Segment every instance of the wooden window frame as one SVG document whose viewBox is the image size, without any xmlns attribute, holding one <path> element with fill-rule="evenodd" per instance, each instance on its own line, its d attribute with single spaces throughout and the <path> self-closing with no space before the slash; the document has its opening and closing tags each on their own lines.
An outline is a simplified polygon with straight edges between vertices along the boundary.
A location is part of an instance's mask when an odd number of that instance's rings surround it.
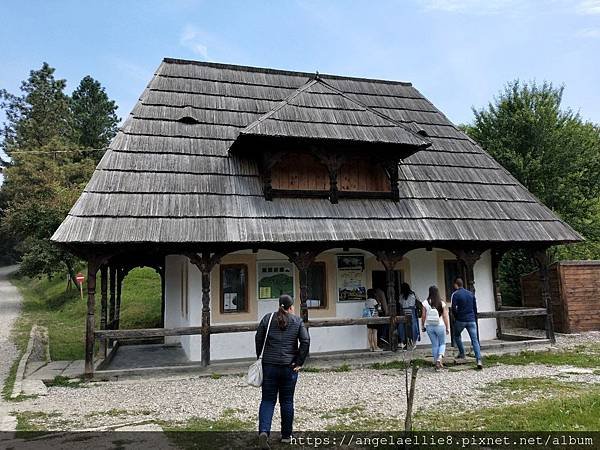
<svg viewBox="0 0 600 450">
<path fill-rule="evenodd" d="M 247 264 L 238 263 L 240 264 L 221 264 L 220 267 L 219 287 L 220 291 L 219 296 L 219 309 L 221 314 L 225 314 L 248 313 L 249 309 L 249 285 L 248 275 L 249 273 Z M 245 283 L 244 290 L 245 302 L 244 309 L 240 310 L 239 309 L 234 311 L 224 309 L 224 298 L 223 279 L 224 281 L 223 272 L 228 269 L 240 269 L 244 271 L 244 275 Z"/>
<path fill-rule="evenodd" d="M 308 307 L 308 309 L 317 310 L 324 309 L 328 309 L 328 277 L 327 266 L 326 262 L 322 261 L 316 261 L 311 264 L 311 267 L 317 266 L 322 268 L 323 280 L 323 290 L 324 298 L 323 298 L 320 306 L 316 307 Z"/>
</svg>

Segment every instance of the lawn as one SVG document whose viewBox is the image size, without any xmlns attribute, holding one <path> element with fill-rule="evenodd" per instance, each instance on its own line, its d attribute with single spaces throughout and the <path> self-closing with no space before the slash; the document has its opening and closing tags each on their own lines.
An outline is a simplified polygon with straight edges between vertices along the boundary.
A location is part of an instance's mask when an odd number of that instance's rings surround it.
<svg viewBox="0 0 600 450">
<path fill-rule="evenodd" d="M 478 431 L 596 431 L 600 430 L 600 386 L 596 384 L 592 385 L 577 385 L 573 383 L 561 383 L 554 380 L 532 379 L 516 379 L 497 384 L 499 388 L 504 388 L 513 396 L 518 395 L 519 390 L 537 394 L 539 399 L 522 404 L 508 405 L 477 409 L 466 412 L 450 411 L 446 410 L 435 413 L 416 414 L 415 421 L 418 429 L 429 431 L 457 431 L 461 430 Z"/>
<path fill-rule="evenodd" d="M 25 347 L 32 324 L 37 324 L 49 328 L 50 354 L 52 360 L 63 360 L 84 359 L 85 320 L 87 308 L 85 298 L 81 301 L 78 289 L 65 290 L 66 280 L 61 277 L 34 279 L 23 277 L 17 277 L 12 280 L 19 288 L 24 298 L 22 313 L 16 324 L 16 341 L 20 349 Z M 160 323 L 161 306 L 160 301 L 160 277 L 154 270 L 147 268 L 133 269 L 125 279 L 123 284 L 120 328 L 133 328 L 158 327 Z M 99 288 L 96 297 L 96 327 L 99 328 L 100 310 Z"/>
</svg>

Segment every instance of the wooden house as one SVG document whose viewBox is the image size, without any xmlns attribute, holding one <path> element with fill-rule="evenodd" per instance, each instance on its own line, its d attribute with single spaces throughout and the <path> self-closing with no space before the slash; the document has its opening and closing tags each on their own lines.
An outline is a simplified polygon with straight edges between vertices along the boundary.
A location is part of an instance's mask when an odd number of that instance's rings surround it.
<svg viewBox="0 0 600 450">
<path fill-rule="evenodd" d="M 520 314 L 552 314 L 545 289 L 543 308 L 518 311 L 501 308 L 496 268 L 503 252 L 513 247 L 528 248 L 542 269 L 542 285 L 547 287 L 547 247 L 577 241 L 582 238 L 535 198 L 496 161 L 454 125 L 410 83 L 295 72 L 165 58 L 102 159 L 84 191 L 52 239 L 89 261 L 86 374 L 93 374 L 94 340 L 165 336 L 167 341 L 181 343 L 189 358 L 209 365 L 210 360 L 250 357 L 254 354 L 253 331 L 260 316 L 276 307 L 276 297 L 283 292 L 292 293 L 312 338 L 311 353 L 366 349 L 366 322 L 395 321 L 395 303 L 390 301 L 390 318 L 360 319 L 366 287 L 383 287 L 389 299 L 396 297 L 400 280 L 406 280 L 421 298 L 426 298 L 429 285 L 437 284 L 448 299 L 451 280 L 462 273 L 470 289 L 477 287 L 481 339 L 497 337 L 499 318 Z M 120 286 L 128 269 L 144 265 L 157 268 L 163 279 L 163 329 L 119 330 Z M 95 319 L 96 272 L 101 272 L 101 318 Z"/>
</svg>

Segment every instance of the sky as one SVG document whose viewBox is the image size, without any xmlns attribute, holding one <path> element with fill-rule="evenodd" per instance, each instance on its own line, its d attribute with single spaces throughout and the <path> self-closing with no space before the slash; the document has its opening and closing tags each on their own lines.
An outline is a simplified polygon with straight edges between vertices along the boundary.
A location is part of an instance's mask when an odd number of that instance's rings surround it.
<svg viewBox="0 0 600 450">
<path fill-rule="evenodd" d="M 71 92 L 86 74 L 100 81 L 119 106 L 119 117 L 127 116 L 163 58 L 168 57 L 352 76 L 410 81 L 455 123 L 468 123 L 473 119 L 472 108 L 482 108 L 510 81 L 515 79 L 545 81 L 565 86 L 564 104 L 581 114 L 584 119 L 600 123 L 600 0 L 272 0 L 145 0 L 97 0 L 90 2 L 67 0 L 0 0 L 0 88 L 16 93 L 31 69 L 39 69 L 44 61 L 56 68 L 56 76 L 67 80 L 67 92 Z"/>
</svg>

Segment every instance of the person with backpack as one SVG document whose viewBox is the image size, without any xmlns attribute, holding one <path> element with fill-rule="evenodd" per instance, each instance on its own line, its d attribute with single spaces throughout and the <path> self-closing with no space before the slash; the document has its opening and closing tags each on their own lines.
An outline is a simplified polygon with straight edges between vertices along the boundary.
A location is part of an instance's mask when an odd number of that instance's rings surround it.
<svg viewBox="0 0 600 450">
<path fill-rule="evenodd" d="M 446 344 L 446 337 L 450 332 L 448 308 L 446 307 L 445 302 L 440 298 L 438 286 L 430 286 L 427 300 L 423 302 L 422 317 L 423 324 L 432 344 L 432 355 L 436 370 L 443 369 L 443 360 Z"/>
<path fill-rule="evenodd" d="M 400 344 L 408 350 L 414 350 L 418 341 L 420 341 L 420 335 L 417 310 L 418 299 L 414 291 L 412 291 L 409 284 L 403 281 L 400 286 L 399 307 L 398 312 L 401 312 L 403 315 L 411 317 L 411 336 L 408 336 L 406 324 L 403 322 L 398 324 L 398 328 L 397 328 Z"/>
<path fill-rule="evenodd" d="M 294 314 L 293 299 L 288 295 L 282 295 L 279 299 L 279 310 L 275 313 L 266 314 L 259 324 L 255 337 L 257 359 L 262 355 L 263 380 L 262 385 L 262 398 L 259 410 L 259 447 L 264 450 L 269 448 L 269 438 L 275 406 L 278 396 L 281 410 L 281 443 L 290 443 L 291 439 L 294 414 L 294 396 L 298 373 L 304 362 L 309 352 L 310 338 L 301 318 Z"/>
<path fill-rule="evenodd" d="M 477 331 L 477 308 L 476 299 L 473 293 L 463 287 L 463 280 L 460 278 L 456 278 L 454 284 L 455 290 L 451 297 L 451 307 L 454 318 L 454 335 L 457 345 L 459 353 L 457 360 L 465 360 L 465 351 L 461 336 L 462 332 L 466 328 L 469 335 L 475 356 L 478 371 L 483 368 L 480 346 Z"/>
</svg>

